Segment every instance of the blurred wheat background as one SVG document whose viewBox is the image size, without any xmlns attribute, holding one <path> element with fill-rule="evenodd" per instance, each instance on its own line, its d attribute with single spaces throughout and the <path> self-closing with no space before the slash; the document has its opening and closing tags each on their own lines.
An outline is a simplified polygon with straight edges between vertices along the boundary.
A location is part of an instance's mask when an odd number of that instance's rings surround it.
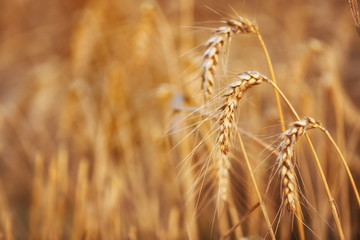
<svg viewBox="0 0 360 240">
<path fill-rule="evenodd" d="M 294 1 L 236 0 L 218 1 L 195 0 L 149 1 L 100 0 L 44 1 L 17 0 L 13 1 L 1 1 L 0 14 L 0 239 L 218 239 L 237 223 L 257 201 L 238 143 L 234 141 L 230 176 L 233 199 L 232 208 L 220 219 L 216 213 L 216 191 L 211 170 L 203 171 L 213 157 L 214 131 L 208 123 L 200 124 L 204 119 L 204 115 L 188 113 L 202 106 L 201 81 L 200 70 L 205 43 L 214 29 L 222 25 L 221 19 L 237 18 L 237 14 L 256 22 L 268 47 L 280 88 L 284 91 L 301 116 L 310 116 L 322 122 L 332 135 L 345 156 L 357 184 L 360 179 L 360 41 L 347 1 Z M 276 158 L 260 144 L 254 143 L 254 136 L 264 144 L 275 147 L 281 132 L 273 91 L 264 86 L 252 90 L 240 106 L 239 126 L 252 134 L 244 137 L 244 142 L 278 239 L 298 239 L 295 220 L 281 205 L 278 174 L 274 173 Z M 339 239 L 331 213 L 331 209 L 307 145 L 300 139 L 296 154 L 301 187 L 306 239 Z M 315 131 L 310 134 L 322 164 L 331 190 L 335 199 L 346 239 L 360 239 L 360 210 L 345 171 L 334 150 L 324 136 Z M 269 77 L 266 60 L 254 35 L 234 36 L 226 55 L 226 65 L 221 66 L 219 90 L 234 81 L 231 74 L 255 69 Z M 232 233 L 231 239 L 257 239 L 270 238 L 261 210 L 255 209 L 244 223 Z M 289 111 L 285 110 L 286 125 L 295 120 Z"/>
</svg>

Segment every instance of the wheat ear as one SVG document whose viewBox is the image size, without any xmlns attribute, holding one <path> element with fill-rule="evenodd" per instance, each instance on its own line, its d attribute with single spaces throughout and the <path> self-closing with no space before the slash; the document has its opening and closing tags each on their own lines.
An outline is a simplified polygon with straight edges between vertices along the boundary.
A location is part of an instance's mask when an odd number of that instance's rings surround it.
<svg viewBox="0 0 360 240">
<path fill-rule="evenodd" d="M 235 111 L 241 98 L 246 90 L 255 85 L 262 83 L 266 77 L 263 76 L 255 71 L 249 71 L 238 75 L 238 79 L 229 86 L 229 90 L 224 94 L 224 103 L 220 110 L 220 116 L 219 121 L 220 131 L 218 141 L 220 148 L 220 158 L 218 162 L 218 175 L 219 187 L 218 191 L 220 199 L 226 201 L 227 199 L 227 194 L 229 182 L 229 172 L 230 164 L 228 154 L 229 154 L 232 131 L 234 126 Z"/>
<path fill-rule="evenodd" d="M 339 215 L 336 207 L 334 198 L 333 198 L 324 173 L 323 169 L 322 169 L 320 161 L 317 155 L 314 147 L 307 133 L 304 133 L 305 137 L 310 148 L 316 164 L 316 166 L 320 175 L 322 181 L 329 201 L 331 205 L 332 213 L 339 233 L 340 239 L 345 239 L 344 236 L 343 231 L 339 217 Z M 271 84 L 274 89 L 278 92 L 281 97 L 285 102 L 287 104 L 291 111 L 298 121 L 300 121 L 299 115 L 297 113 L 289 101 L 284 94 L 278 87 L 275 83 L 270 80 L 269 79 L 268 83 Z M 339 155 L 340 156 L 349 176 L 349 177 L 352 182 L 353 187 L 356 187 L 352 180 L 352 176 L 345 161 L 345 160 L 337 146 L 331 137 L 326 130 L 327 129 L 322 129 L 326 134 L 333 145 L 336 149 Z M 358 193 L 357 192 L 356 188 L 354 188 L 355 193 Z M 360 196 L 358 199 L 360 200 Z"/>
<path fill-rule="evenodd" d="M 291 212 L 295 214 L 296 210 L 298 200 L 296 194 L 296 190 L 298 186 L 294 169 L 294 148 L 297 141 L 301 136 L 305 134 L 307 130 L 314 128 L 318 128 L 323 129 L 320 123 L 309 117 L 305 117 L 307 118 L 300 120 L 293 123 L 291 128 L 285 131 L 282 135 L 282 140 L 279 147 L 279 155 L 277 159 L 279 163 L 279 167 L 282 186 L 282 190 L 283 200 Z"/>
<path fill-rule="evenodd" d="M 204 93 L 205 101 L 209 100 L 212 96 L 214 82 L 216 71 L 216 67 L 218 63 L 219 56 L 222 51 L 224 46 L 231 38 L 233 34 L 244 33 L 257 33 L 257 27 L 248 20 L 240 17 L 239 19 L 233 20 L 225 20 L 226 26 L 221 27 L 215 30 L 212 36 L 206 43 L 206 49 L 203 55 L 204 59 L 203 63 L 201 67 L 202 89 Z"/>
<path fill-rule="evenodd" d="M 235 119 L 235 111 L 238 107 L 238 103 L 241 99 L 246 90 L 253 86 L 261 84 L 264 81 L 269 81 L 266 77 L 260 74 L 256 71 L 248 71 L 248 72 L 237 74 L 238 79 L 229 86 L 229 90 L 224 95 L 224 103 L 220 110 L 220 116 L 219 120 L 220 130 L 218 141 L 220 148 L 220 158 L 218 164 L 218 179 L 219 183 L 218 196 L 221 204 L 227 200 L 229 184 L 229 172 L 230 164 L 228 155 L 230 150 L 230 145 L 233 127 L 236 130 L 248 169 L 250 174 L 257 194 L 259 198 L 260 205 L 269 229 L 269 233 L 272 239 L 275 239 L 275 235 L 272 229 L 270 220 L 263 202 L 257 185 L 255 179 L 251 165 L 246 153 L 242 139 L 239 132 L 236 127 L 234 119 Z M 222 204 L 218 205 L 222 207 Z"/>
</svg>

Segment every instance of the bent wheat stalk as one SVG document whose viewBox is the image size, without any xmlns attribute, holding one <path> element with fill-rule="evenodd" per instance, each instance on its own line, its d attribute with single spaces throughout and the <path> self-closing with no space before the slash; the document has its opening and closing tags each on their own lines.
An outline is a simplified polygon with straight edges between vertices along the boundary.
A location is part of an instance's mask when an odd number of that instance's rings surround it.
<svg viewBox="0 0 360 240">
<path fill-rule="evenodd" d="M 272 80 L 276 86 L 277 84 L 274 71 L 270 57 L 266 46 L 259 31 L 257 30 L 256 36 L 257 35 L 259 41 L 265 55 L 265 56 L 268 66 L 271 76 Z M 276 103 L 278 110 L 281 125 L 281 129 L 283 133 L 285 130 L 285 123 L 281 105 L 280 101 L 279 94 L 276 90 L 274 90 L 275 94 Z M 301 236 L 301 239 L 305 239 L 304 236 Z"/>
<path fill-rule="evenodd" d="M 220 55 L 223 50 L 224 45 L 229 42 L 233 34 L 244 33 L 257 33 L 257 27 L 248 20 L 240 17 L 239 19 L 235 20 L 225 20 L 227 26 L 221 27 L 215 30 L 211 38 L 207 41 L 206 45 L 206 49 L 203 55 L 204 59 L 201 69 L 202 89 L 204 93 L 205 102 L 209 100 L 212 96 L 213 92 L 213 88 L 218 60 Z"/>
</svg>

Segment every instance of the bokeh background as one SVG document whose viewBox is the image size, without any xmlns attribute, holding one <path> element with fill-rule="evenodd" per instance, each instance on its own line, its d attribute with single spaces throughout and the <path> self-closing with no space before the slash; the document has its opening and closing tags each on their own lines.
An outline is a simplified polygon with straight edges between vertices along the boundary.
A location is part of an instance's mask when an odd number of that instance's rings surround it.
<svg viewBox="0 0 360 240">
<path fill-rule="evenodd" d="M 223 26 L 221 20 L 239 15 L 257 23 L 269 50 L 279 85 L 302 116 L 311 116 L 321 121 L 334 137 L 346 158 L 358 184 L 360 177 L 360 42 L 347 1 L 329 0 L 310 1 L 260 0 L 223 1 L 187 0 L 157 1 L 93 0 L 53 1 L 2 0 L 0 11 L 0 238 L 5 239 L 217 239 L 237 221 L 229 212 L 228 224 L 218 220 L 215 213 L 213 176 L 209 173 L 204 179 L 203 188 L 193 185 L 204 173 L 201 168 L 211 154 L 211 143 L 198 146 L 207 127 L 197 127 L 198 117 L 187 117 L 186 109 L 199 107 L 203 104 L 200 89 L 200 69 L 204 44 L 216 27 Z M 306 234 L 309 239 L 337 239 L 337 231 L 332 219 L 326 196 L 306 145 L 299 146 L 298 157 L 303 163 L 299 164 L 304 194 L 304 214 L 307 225 Z M 312 135 L 330 186 L 338 206 L 345 233 L 348 239 L 360 238 L 360 211 L 341 164 L 327 140 L 320 133 Z M 268 144 L 274 144 L 281 131 L 272 91 L 265 87 L 253 92 L 242 107 L 245 114 L 239 117 L 241 126 Z M 222 67 L 220 89 L 229 84 L 233 73 L 255 69 L 264 74 L 269 75 L 265 57 L 254 35 L 235 36 L 227 52 L 227 65 Z M 233 161 L 232 185 L 236 201 L 234 213 L 240 217 L 256 202 L 247 174 L 243 172 L 240 154 L 234 154 Z M 269 183 L 274 157 L 246 138 L 246 143 L 255 166 L 259 166 L 256 174 L 264 193 Z M 252 239 L 269 237 L 260 211 L 256 210 L 231 238 Z M 270 191 L 264 195 L 272 219 L 276 219 L 280 204 L 279 182 L 273 180 Z M 290 216 L 278 224 L 277 235 L 279 239 L 298 239 Z M 290 113 L 285 111 L 287 124 L 294 120 Z"/>
</svg>

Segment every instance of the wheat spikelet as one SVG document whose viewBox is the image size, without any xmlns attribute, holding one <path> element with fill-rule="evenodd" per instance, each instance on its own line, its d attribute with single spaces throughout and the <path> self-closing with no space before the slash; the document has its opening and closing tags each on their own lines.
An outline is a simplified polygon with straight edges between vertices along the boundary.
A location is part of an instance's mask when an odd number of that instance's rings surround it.
<svg viewBox="0 0 360 240">
<path fill-rule="evenodd" d="M 230 166 L 228 155 L 230 148 L 230 144 L 232 129 L 234 125 L 235 111 L 241 98 L 246 90 L 255 85 L 261 84 L 263 81 L 267 81 L 267 78 L 263 76 L 256 71 L 249 71 L 238 75 L 239 79 L 232 83 L 229 87 L 229 89 L 224 95 L 225 100 L 223 105 L 220 109 L 221 112 L 219 120 L 220 130 L 218 141 L 220 148 L 220 158 L 218 162 L 218 173 L 219 189 L 218 193 L 220 198 L 226 202 L 227 196 L 227 192 L 229 181 L 229 175 L 228 171 Z"/>
<path fill-rule="evenodd" d="M 207 41 L 206 45 L 206 49 L 203 55 L 204 59 L 203 63 L 201 67 L 202 88 L 206 101 L 210 99 L 212 95 L 212 89 L 214 84 L 216 69 L 218 63 L 218 59 L 221 52 L 226 42 L 228 42 L 233 34 L 244 33 L 257 33 L 257 27 L 248 20 L 244 18 L 240 18 L 236 20 L 226 20 L 227 26 L 224 26 L 217 29 L 215 31 L 211 38 Z"/>
<path fill-rule="evenodd" d="M 283 200 L 287 206 L 289 211 L 295 213 L 298 200 L 296 196 L 296 189 L 298 185 L 296 179 L 294 168 L 294 148 L 295 144 L 300 137 L 305 134 L 307 130 L 314 128 L 318 128 L 324 131 L 325 129 L 320 123 L 309 117 L 305 117 L 305 119 L 300 120 L 293 123 L 291 128 L 286 131 L 282 134 L 282 140 L 279 147 L 279 154 L 278 158 L 282 188 Z"/>
<path fill-rule="evenodd" d="M 360 14 L 359 10 L 358 1 L 354 0 L 348 0 L 349 2 L 350 7 L 355 23 L 356 28 L 359 35 L 360 37 Z"/>
</svg>

